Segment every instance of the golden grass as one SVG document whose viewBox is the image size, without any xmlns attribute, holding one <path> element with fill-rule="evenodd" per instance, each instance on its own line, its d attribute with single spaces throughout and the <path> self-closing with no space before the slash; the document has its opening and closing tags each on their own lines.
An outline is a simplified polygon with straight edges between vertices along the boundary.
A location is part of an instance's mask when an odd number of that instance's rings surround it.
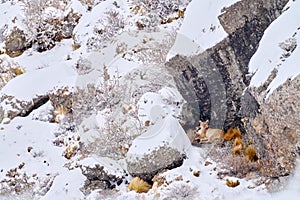
<svg viewBox="0 0 300 200">
<path fill-rule="evenodd" d="M 239 154 L 240 154 L 243 148 L 243 143 L 241 139 L 239 138 L 235 138 L 232 149 L 232 151 L 234 155 Z"/>
<path fill-rule="evenodd" d="M 13 68 L 9 68 L 11 69 L 9 70 L 17 76 L 21 75 L 25 73 L 25 69 L 24 68 L 19 66 L 20 67 Z"/>
<path fill-rule="evenodd" d="M 239 128 L 230 128 L 230 130 L 229 128 L 225 134 L 224 133 L 224 138 L 226 141 L 230 141 L 236 138 L 240 138 L 241 140 L 242 136 L 242 135 Z"/>
<path fill-rule="evenodd" d="M 138 177 L 134 177 L 136 178 L 133 178 L 129 184 L 130 185 L 128 187 L 131 192 L 132 190 L 137 192 L 138 193 L 144 193 L 148 192 L 151 187 L 152 186 L 145 181 Z"/>
<path fill-rule="evenodd" d="M 65 115 L 69 113 L 68 109 L 67 109 L 62 106 L 60 106 L 56 108 L 55 109 L 53 112 L 54 120 L 56 123 L 59 123 Z"/>
<path fill-rule="evenodd" d="M 72 146 L 68 145 L 66 148 L 65 153 L 65 158 L 70 159 L 75 155 L 77 150 L 77 146 Z"/>
<path fill-rule="evenodd" d="M 235 187 L 239 185 L 240 185 L 240 184 L 239 180 L 235 181 L 232 181 L 228 179 L 226 179 L 226 185 L 229 187 Z"/>
<path fill-rule="evenodd" d="M 257 157 L 256 151 L 253 146 L 249 145 L 251 146 L 249 146 L 245 149 L 244 154 L 248 159 L 249 161 L 253 162 L 258 160 L 258 155 Z"/>
</svg>

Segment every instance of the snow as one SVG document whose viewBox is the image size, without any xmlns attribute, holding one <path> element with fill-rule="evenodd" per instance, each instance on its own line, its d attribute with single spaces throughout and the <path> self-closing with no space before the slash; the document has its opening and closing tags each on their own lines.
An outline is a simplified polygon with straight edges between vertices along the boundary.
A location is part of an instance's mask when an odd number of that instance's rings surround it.
<svg viewBox="0 0 300 200">
<path fill-rule="evenodd" d="M 176 89 L 168 87 L 164 87 L 156 93 L 152 92 L 148 92 L 143 95 L 140 99 L 137 104 L 138 109 L 139 119 L 144 123 L 149 120 L 152 121 L 154 120 L 151 117 L 151 111 L 153 107 L 158 106 L 162 107 L 162 108 L 167 115 L 172 115 L 176 117 L 178 117 L 181 111 L 181 107 L 183 102 L 183 98 Z"/>
<path fill-rule="evenodd" d="M 104 171 L 108 174 L 113 174 L 118 177 L 120 177 L 124 176 L 124 172 L 121 165 L 117 161 L 107 157 L 102 157 L 95 155 L 93 155 L 89 157 L 82 160 L 80 163 L 81 164 L 85 167 L 95 167 L 95 165 L 100 165 L 104 167 Z"/>
<path fill-rule="evenodd" d="M 152 107 L 151 113 L 151 117 L 154 121 L 154 125 L 150 125 L 149 129 L 144 133 L 136 138 L 133 142 L 126 156 L 131 159 L 137 157 L 141 157 L 148 153 L 152 152 L 154 150 L 159 147 L 166 145 L 182 153 L 186 153 L 186 152 L 191 145 L 189 140 L 185 132 L 176 119 L 170 115 L 165 114 L 162 107 L 157 105 Z"/>
<path fill-rule="evenodd" d="M 281 200 L 288 199 L 292 200 L 297 198 L 298 196 L 299 198 L 300 191 L 300 187 L 299 183 L 300 177 L 300 161 L 298 158 L 297 163 L 297 167 L 293 176 L 293 177 L 289 183 L 288 182 L 287 188 L 283 191 L 276 193 L 272 196 L 272 199 L 277 200 Z"/>
<path fill-rule="evenodd" d="M 99 20 L 105 16 L 105 11 L 109 11 L 107 10 L 112 7 L 113 0 L 109 0 L 107 1 L 105 1 L 99 4 L 93 8 L 92 12 L 85 13 L 80 19 L 79 24 L 75 27 L 74 32 L 76 36 L 76 38 L 84 44 L 86 44 L 87 40 L 90 35 L 93 35 L 94 29 L 94 28 L 99 22 Z M 95 20 L 90 20 L 93 19 Z"/>
<path fill-rule="evenodd" d="M 20 3 L 15 3 L 14 5 L 9 1 L 5 2 L 7 3 L 1 3 L 0 6 L 0 17 L 1 15 L 0 22 L 0 27 L 1 29 L 3 25 L 8 24 L 8 27 L 11 28 L 14 26 L 20 27 L 24 27 L 24 25 L 22 22 L 22 21 L 24 18 L 22 10 L 22 7 Z M 8 23 L 14 21 L 15 18 L 17 20 L 13 23 Z"/>
<path fill-rule="evenodd" d="M 259 48 L 251 59 L 249 65 L 249 70 L 251 73 L 255 73 L 251 80 L 250 86 L 258 87 L 263 84 L 267 79 L 271 72 L 274 68 L 278 69 L 278 74 L 277 76 L 268 87 L 269 93 L 267 94 L 271 94 L 277 87 L 285 82 L 289 78 L 293 78 L 300 74 L 300 69 L 298 65 L 298 59 L 300 55 L 299 45 L 300 39 L 300 29 L 299 31 L 300 23 L 300 1 L 290 1 L 286 6 L 286 11 L 278 18 L 267 28 L 261 41 L 260 40 Z M 290 38 L 295 38 L 297 41 L 297 45 L 296 49 L 292 52 L 290 56 L 284 59 L 282 57 L 284 50 L 278 45 L 282 42 Z"/>
<path fill-rule="evenodd" d="M 228 7 L 233 4 L 240 0 L 225 0 L 221 1 L 215 0 L 206 1 L 194 0 L 188 6 L 186 10 L 185 17 L 183 23 L 178 32 L 176 40 L 169 54 L 168 59 L 177 54 L 186 55 L 193 55 L 200 52 L 213 46 L 224 39 L 228 34 L 224 30 L 219 22 L 218 17 L 221 13 L 221 11 L 224 7 Z"/>
<path fill-rule="evenodd" d="M 14 58 L 14 61 L 18 63 L 21 66 L 25 68 L 26 72 L 34 71 L 42 68 L 46 68 L 50 66 L 66 65 L 71 66 L 73 65 L 76 60 L 76 59 L 71 60 L 73 59 L 68 60 L 69 55 L 73 52 L 72 45 L 73 40 L 67 39 L 66 39 L 57 44 L 54 48 L 48 51 L 39 53 L 40 52 L 37 52 L 32 49 L 30 49 L 23 53 L 21 56 Z"/>
<path fill-rule="evenodd" d="M 1 154 L 0 152 L 1 167 L 9 169 L 18 165 L 22 162 L 26 162 L 25 169 L 30 173 L 37 173 L 41 172 L 48 173 L 54 170 L 55 166 L 59 166 L 59 163 L 62 164 L 62 159 L 60 150 L 53 148 L 51 141 L 53 137 L 53 133 L 57 127 L 56 125 L 38 121 L 33 121 L 29 119 L 23 118 L 16 118 L 9 124 L 4 126 L 5 131 L 1 131 Z M 27 152 L 27 147 L 33 147 L 32 152 Z M 50 166 L 48 166 L 42 162 L 46 159 Z M 32 157 L 36 154 L 40 154 L 42 156 L 36 156 L 36 158 Z M 35 129 L 31 129 L 30 126 L 36 127 Z M 2 162 L 5 160 L 7 162 Z M 3 176 L 3 172 L 1 175 Z"/>
<path fill-rule="evenodd" d="M 109 74 L 124 76 L 133 70 L 141 67 L 141 63 L 133 57 L 129 60 L 116 52 L 116 47 L 122 43 L 126 43 L 128 50 L 138 49 L 145 39 L 150 43 L 160 42 L 174 29 L 178 29 L 176 40 L 168 55 L 168 59 L 177 54 L 192 55 L 211 47 L 225 38 L 227 34 L 221 26 L 217 18 L 221 13 L 222 8 L 233 4 L 239 0 L 207 1 L 194 0 L 188 5 L 181 28 L 178 21 L 160 28 L 155 32 L 138 31 L 132 25 L 138 16 L 131 16 L 129 12 L 130 6 L 126 0 L 118 1 L 119 10 L 128 21 L 123 32 L 116 35 L 115 40 L 106 47 L 96 52 L 87 52 L 86 41 L 93 35 L 95 26 L 99 26 L 99 20 L 104 17 L 104 12 L 113 7 L 114 0 L 109 0 L 101 2 L 90 11 L 77 0 L 74 0 L 64 13 L 68 13 L 71 9 L 83 15 L 74 31 L 76 40 L 83 45 L 77 50 L 73 50 L 74 38 L 58 42 L 53 49 L 40 53 L 30 49 L 26 50 L 23 54 L 15 58 L 11 58 L 3 53 L 0 57 L 17 63 L 25 69 L 25 73 L 9 81 L 1 90 L 1 94 L 11 95 L 20 100 L 30 101 L 39 95 L 44 95 L 55 89 L 62 87 L 73 87 L 91 82 L 97 83 L 104 65 L 108 66 Z M 178 122 L 179 116 L 183 102 L 182 96 L 173 87 L 164 87 L 157 92 L 146 92 L 140 99 L 137 105 L 140 120 L 144 123 L 149 120 L 155 124 L 151 126 L 150 131 L 136 140 L 139 146 L 145 149 L 135 148 L 130 152 L 136 154 L 154 147 L 159 141 L 166 140 L 171 141 L 175 148 L 188 151 L 187 157 L 182 166 L 164 173 L 168 180 L 172 181 L 179 176 L 183 176 L 183 181 L 174 182 L 167 187 L 162 187 L 140 196 L 134 192 L 128 192 L 125 184 L 118 186 L 118 196 L 112 199 L 154 199 L 156 193 L 160 193 L 162 198 L 167 198 L 170 190 L 175 189 L 188 181 L 190 186 L 196 188 L 197 194 L 203 199 L 251 199 L 255 195 L 255 199 L 295 199 L 300 193 L 299 183 L 300 167 L 299 162 L 295 175 L 285 191 L 271 195 L 262 187 L 247 189 L 252 182 L 240 179 L 241 185 L 235 188 L 228 188 L 223 180 L 218 179 L 215 169 L 217 165 L 204 156 L 212 149 L 199 148 L 191 146 Z M 77 157 L 67 160 L 63 155 L 66 146 L 59 147 L 52 144 L 60 125 L 49 122 L 53 107 L 49 102 L 33 111 L 28 117 L 17 117 L 11 120 L 5 118 L 0 128 L 0 182 L 6 177 L 6 173 L 11 169 L 16 168 L 22 163 L 26 163 L 19 171 L 25 173 L 33 179 L 35 175 L 41 180 L 49 178 L 54 180 L 48 192 L 43 196 L 36 196 L 37 199 L 97 199 L 97 195 L 93 193 L 89 196 L 85 196 L 80 190 L 86 179 L 79 168 L 66 167 L 80 164 L 92 166 L 98 163 L 103 163 L 110 172 L 120 175 L 124 172 L 114 170 L 123 167 L 120 163 L 94 155 L 81 160 Z M 258 87 L 264 82 L 274 68 L 278 68 L 278 74 L 269 87 L 270 93 L 288 78 L 292 78 L 300 74 L 300 70 L 298 66 L 300 33 L 300 1 L 290 1 L 285 12 L 266 30 L 258 50 L 251 60 L 249 66 L 250 72 L 255 74 L 251 81 L 251 86 Z M 1 30 L 7 23 L 10 30 L 15 26 L 25 29 L 23 22 L 24 16 L 20 2 L 13 4 L 9 1 L 0 4 L 0 50 L 4 48 L 4 43 L 1 39 Z M 278 44 L 289 38 L 296 38 L 298 47 L 283 61 L 281 57 L 284 51 Z M 74 68 L 77 61 L 82 58 L 88 60 L 92 66 L 92 73 L 80 76 Z M 100 127 L 105 124 L 105 117 L 100 113 L 92 117 L 96 120 L 86 120 L 93 122 L 91 126 Z M 200 171 L 200 177 L 193 176 L 192 171 Z M 160 129 L 164 129 L 165 135 L 156 135 Z M 166 115 L 165 120 L 156 120 L 161 115 Z M 208 166 L 204 166 L 205 160 L 213 163 Z M 234 177 L 226 177 L 232 180 L 238 180 Z M 149 146 L 144 145 L 146 140 L 149 142 Z M 150 143 L 148 138 L 155 138 Z M 52 14 L 52 10 L 46 10 Z M 36 186 L 35 190 L 41 189 Z"/>
<path fill-rule="evenodd" d="M 23 74 L 10 81 L 6 86 L 2 88 L 2 93 L 8 95 L 14 96 L 20 100 L 29 101 L 40 95 L 46 95 L 49 91 L 66 86 L 67 87 L 74 87 L 77 76 L 76 72 L 68 66 L 60 65 L 41 69 Z"/>
<path fill-rule="evenodd" d="M 26 118 L 16 118 L 9 124 L 3 126 L 4 130 L 0 131 L 0 162 L 1 164 L 0 169 L 7 169 L 5 170 L 1 170 L 0 179 L 5 178 L 6 170 L 14 168 L 18 166 L 22 163 L 26 163 L 20 172 L 26 172 L 27 175 L 31 176 L 35 174 L 41 179 L 48 176 L 48 174 L 55 176 L 55 179 L 53 185 L 48 193 L 41 199 L 53 199 L 54 196 L 57 199 L 64 199 L 67 197 L 71 199 L 82 199 L 82 194 L 79 189 L 83 184 L 85 178 L 81 173 L 81 169 L 68 170 L 64 167 L 66 160 L 62 155 L 62 149 L 58 147 L 54 147 L 52 142 L 54 139 L 54 133 L 57 129 L 59 125 L 33 120 Z M 29 146 L 32 150 L 28 151 Z"/>
<path fill-rule="evenodd" d="M 57 176 L 54 181 L 52 186 L 48 193 L 43 197 L 42 196 L 41 200 L 49 200 L 53 199 L 62 200 L 68 199 L 73 200 L 79 200 L 84 199 L 84 195 L 82 193 L 79 189 L 83 186 L 83 182 L 84 182 L 86 178 L 82 174 L 80 169 L 75 169 L 71 171 L 67 170 L 61 172 L 61 175 Z"/>
</svg>

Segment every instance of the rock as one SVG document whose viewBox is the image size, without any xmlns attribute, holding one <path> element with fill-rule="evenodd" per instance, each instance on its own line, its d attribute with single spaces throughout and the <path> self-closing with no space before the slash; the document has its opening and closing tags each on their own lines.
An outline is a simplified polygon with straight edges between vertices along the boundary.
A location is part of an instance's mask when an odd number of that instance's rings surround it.
<svg viewBox="0 0 300 200">
<path fill-rule="evenodd" d="M 150 126 L 146 133 L 143 134 L 138 137 L 132 142 L 132 146 L 130 147 L 126 157 L 127 167 L 128 172 L 133 176 L 137 176 L 147 181 L 151 181 L 152 178 L 160 171 L 164 169 L 171 169 L 177 167 L 181 165 L 186 155 L 188 149 L 191 145 L 189 139 L 183 129 L 179 123 L 175 118 L 170 115 L 165 115 L 163 109 L 159 106 L 154 106 L 151 111 L 151 121 L 154 122 L 154 125 Z"/>
<path fill-rule="evenodd" d="M 15 27 L 14 28 L 11 33 L 6 39 L 5 37 L 5 44 L 6 54 L 10 56 L 11 57 L 16 57 L 22 54 L 28 47 L 28 42 L 26 39 L 26 37 L 23 31 Z"/>
<path fill-rule="evenodd" d="M 256 147 L 259 153 L 260 161 L 262 164 L 261 171 L 263 175 L 268 176 L 280 177 L 281 176 L 292 173 L 295 168 L 297 151 L 297 145 L 300 141 L 300 133 L 299 116 L 300 104 L 298 100 L 300 97 L 300 75 L 292 80 L 288 80 L 272 92 L 264 101 L 260 101 L 260 110 L 259 114 L 252 118 L 250 118 L 250 123 L 246 125 L 246 130 L 248 134 L 248 138 Z M 256 99 L 264 99 L 265 95 L 264 93 L 258 93 L 259 88 L 253 89 L 251 91 Z"/>
<path fill-rule="evenodd" d="M 269 20 L 277 18 L 281 13 L 281 11 L 285 5 L 289 0 L 270 0 L 266 1 L 260 0 L 252 0 L 251 2 L 247 1 L 240 1 L 222 10 L 223 13 L 218 17 L 222 26 L 227 33 L 230 34 L 234 33 L 236 30 L 244 28 L 249 21 L 258 20 L 258 15 L 260 23 L 264 23 Z"/>
<path fill-rule="evenodd" d="M 0 108 L 0 120 L 1 122 L 4 118 L 4 111 L 1 105 Z"/>
<path fill-rule="evenodd" d="M 272 0 L 264 1 L 260 0 L 248 1 L 243 0 L 236 3 L 229 7 L 224 9 L 224 11 L 219 17 L 221 24 L 229 36 L 211 48 L 193 57 L 176 56 L 168 61 L 166 65 L 170 72 L 174 77 L 177 87 L 181 94 L 187 102 L 188 117 L 187 124 L 183 126 L 186 131 L 190 127 L 197 127 L 199 117 L 202 121 L 209 119 L 211 127 L 218 128 L 226 130 L 231 127 L 239 127 L 242 132 L 245 133 L 243 124 L 241 121 L 245 114 L 250 112 L 250 110 L 241 108 L 241 106 L 247 106 L 247 102 L 244 104 L 241 103 L 245 88 L 250 84 L 251 77 L 248 73 L 248 65 L 251 58 L 256 51 L 266 28 L 279 16 L 284 6 L 289 1 L 285 0 Z M 257 103 L 252 100 L 248 99 L 249 95 L 243 99 L 253 103 L 250 107 L 254 109 L 257 107 Z M 251 110 L 251 115 L 257 111 Z"/>
<path fill-rule="evenodd" d="M 124 170 L 122 168 L 116 161 L 106 157 L 102 157 L 94 156 L 93 157 L 89 157 L 81 161 L 81 168 L 83 175 L 85 175 L 87 179 L 84 185 L 81 189 L 84 194 L 88 194 L 96 189 L 112 189 L 121 184 L 126 175 Z"/>
<path fill-rule="evenodd" d="M 38 108 L 48 102 L 49 98 L 48 95 L 44 95 L 38 96 L 33 99 L 30 101 L 20 100 L 12 96 L 7 95 L 3 95 L 0 99 L 0 119 L 2 122 L 3 118 L 7 118 L 12 119 L 18 116 L 20 117 L 24 117 L 29 115 L 32 111 Z"/>
<path fill-rule="evenodd" d="M 300 75 L 292 80 L 288 80 L 282 85 L 275 90 L 266 100 L 261 106 L 261 113 L 262 113 L 270 131 L 275 134 L 283 134 L 289 138 L 290 142 L 295 144 L 300 138 L 300 129 L 299 118 L 300 104 L 299 100 L 300 96 Z"/>
<path fill-rule="evenodd" d="M 265 83 L 256 89 L 248 88 L 252 77 L 248 67 L 251 58 L 257 50 L 261 39 L 266 29 L 282 12 L 288 0 L 256 0 L 250 1 L 242 0 L 224 9 L 219 19 L 225 31 L 229 34 L 227 38 L 212 47 L 193 57 L 179 56 L 170 59 L 166 66 L 174 78 L 179 91 L 187 103 L 183 111 L 186 115 L 187 124 L 183 126 L 186 131 L 190 127 L 196 127 L 198 120 L 209 120 L 211 127 L 227 130 L 232 127 L 239 128 L 243 136 L 243 141 L 254 146 L 258 156 L 257 167 L 253 165 L 253 169 L 263 177 L 281 177 L 290 174 L 294 170 L 300 135 L 299 128 L 299 88 L 299 76 L 277 88 L 269 97 L 265 98 L 267 88 L 279 72 L 275 68 Z M 278 45 L 287 53 L 296 52 L 297 42 L 293 39 L 288 39 Z M 223 156 L 218 160 L 214 154 L 210 152 L 207 154 L 228 168 L 232 167 L 232 163 L 226 163 L 227 156 Z"/>
</svg>

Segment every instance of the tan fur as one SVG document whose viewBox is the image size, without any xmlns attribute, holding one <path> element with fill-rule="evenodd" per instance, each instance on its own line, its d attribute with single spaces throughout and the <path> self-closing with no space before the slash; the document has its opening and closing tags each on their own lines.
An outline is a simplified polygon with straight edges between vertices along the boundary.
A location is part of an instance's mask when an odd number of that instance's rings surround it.
<svg viewBox="0 0 300 200">
<path fill-rule="evenodd" d="M 210 143 L 211 142 L 222 141 L 224 136 L 224 131 L 220 129 L 215 129 L 209 128 L 209 122 L 208 120 L 204 122 L 200 121 L 199 122 L 199 128 L 201 128 L 197 131 L 195 139 L 197 140 L 197 139 L 201 141 L 202 142 L 206 142 Z"/>
</svg>

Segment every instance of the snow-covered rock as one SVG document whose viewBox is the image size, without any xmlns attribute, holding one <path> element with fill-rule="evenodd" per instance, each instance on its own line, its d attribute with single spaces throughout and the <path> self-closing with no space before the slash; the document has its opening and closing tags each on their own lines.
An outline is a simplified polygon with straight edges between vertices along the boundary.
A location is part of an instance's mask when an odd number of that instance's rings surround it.
<svg viewBox="0 0 300 200">
<path fill-rule="evenodd" d="M 164 169 L 168 169 L 180 166 L 185 158 L 187 151 L 191 144 L 185 132 L 179 123 L 175 118 L 170 115 L 166 115 L 161 107 L 157 105 L 151 109 L 151 118 L 155 125 L 150 126 L 147 132 L 138 137 L 132 142 L 132 146 L 130 147 L 126 157 L 127 167 L 128 172 L 133 176 L 138 176 L 146 180 L 151 180 L 156 173 Z"/>
<path fill-rule="evenodd" d="M 94 157 L 89 157 L 81 161 L 81 168 L 82 172 L 86 177 L 87 178 L 83 187 L 82 190 L 85 193 L 89 193 L 94 190 L 97 189 L 111 189 L 121 184 L 125 176 L 125 170 L 123 170 L 120 164 L 116 161 L 112 159 L 106 157 L 92 156 Z"/>
<path fill-rule="evenodd" d="M 299 16 L 300 8 L 300 1 L 290 1 L 286 6 L 285 10 L 280 17 L 273 22 L 266 30 L 260 42 L 258 49 L 251 59 L 249 65 L 249 71 L 254 73 L 250 85 L 253 87 L 259 87 L 259 93 L 263 93 L 267 97 L 277 88 L 290 78 L 294 78 L 300 74 L 300 70 L 298 62 L 299 55 L 300 27 L 300 20 Z M 272 75 L 273 69 L 277 71 L 274 77 Z"/>
</svg>

